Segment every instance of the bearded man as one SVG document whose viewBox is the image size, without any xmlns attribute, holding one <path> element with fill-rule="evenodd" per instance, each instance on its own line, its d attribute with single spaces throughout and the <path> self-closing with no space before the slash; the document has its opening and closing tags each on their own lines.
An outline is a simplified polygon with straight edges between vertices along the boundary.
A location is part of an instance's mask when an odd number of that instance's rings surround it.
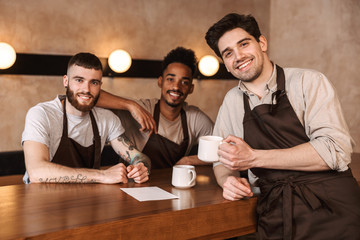
<svg viewBox="0 0 360 240">
<path fill-rule="evenodd" d="M 58 95 L 54 100 L 38 104 L 29 110 L 26 117 L 25 128 L 21 138 L 25 156 L 26 172 L 23 179 L 25 183 L 35 182 L 54 183 L 126 183 L 130 177 L 137 183 L 147 182 L 151 163 L 148 157 L 137 150 L 124 134 L 124 130 L 118 117 L 108 110 L 95 107 L 101 91 L 102 77 L 103 72 L 100 60 L 94 55 L 90 53 L 78 53 L 69 60 L 67 74 L 63 79 L 66 95 Z M 130 164 L 126 167 L 122 162 L 104 170 L 100 170 L 101 151 L 108 140 L 117 154 Z"/>
</svg>

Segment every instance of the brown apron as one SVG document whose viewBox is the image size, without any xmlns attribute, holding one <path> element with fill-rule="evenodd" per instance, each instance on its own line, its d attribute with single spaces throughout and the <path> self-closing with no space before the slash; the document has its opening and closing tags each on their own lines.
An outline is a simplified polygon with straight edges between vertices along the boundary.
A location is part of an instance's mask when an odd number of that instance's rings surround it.
<svg viewBox="0 0 360 240">
<path fill-rule="evenodd" d="M 181 108 L 181 120 L 183 132 L 184 139 L 180 145 L 158 134 L 152 134 L 148 140 L 142 152 L 148 156 L 151 160 L 151 168 L 154 169 L 169 168 L 175 165 L 177 161 L 179 161 L 185 154 L 188 146 L 189 140 L 189 136 L 188 131 L 185 111 Z M 159 102 L 155 105 L 154 114 L 154 119 L 158 127 L 159 126 L 160 106 Z"/>
<path fill-rule="evenodd" d="M 94 144 L 87 147 L 82 146 L 72 139 L 68 137 L 68 128 L 66 110 L 65 104 L 66 102 L 64 99 L 63 104 L 64 102 L 63 128 L 63 132 L 59 146 L 52 160 L 52 162 L 60 164 L 66 166 L 76 168 L 90 168 L 99 169 L 101 160 L 101 141 L 96 121 L 91 111 L 90 110 L 90 115 L 94 137 Z"/>
<path fill-rule="evenodd" d="M 259 178 L 258 183 L 261 190 L 257 207 L 258 221 L 258 239 L 312 239 L 316 240 L 327 239 L 360 239 L 360 189 L 356 181 L 353 177 L 350 169 L 344 172 L 330 171 L 309 172 L 301 171 L 267 169 L 259 168 L 254 168 L 250 170 Z M 277 82 L 278 90 L 271 96 L 276 100 L 276 104 L 265 104 L 257 106 L 251 111 L 247 94 L 243 94 L 245 115 L 243 121 L 244 139 L 253 149 L 283 149 L 292 147 L 309 141 L 304 129 L 297 117 L 285 93 L 285 78 L 283 69 L 277 66 Z"/>
</svg>

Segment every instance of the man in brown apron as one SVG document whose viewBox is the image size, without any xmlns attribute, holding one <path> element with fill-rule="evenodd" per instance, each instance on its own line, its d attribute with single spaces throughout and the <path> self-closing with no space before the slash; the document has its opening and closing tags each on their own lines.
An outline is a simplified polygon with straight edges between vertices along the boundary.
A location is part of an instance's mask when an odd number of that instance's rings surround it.
<svg viewBox="0 0 360 240">
<path fill-rule="evenodd" d="M 239 176 L 239 171 L 251 169 L 250 180 L 254 180 L 253 173 L 259 179 L 255 182 L 261 191 L 257 205 L 258 223 L 257 239 L 360 239 L 360 189 L 348 166 L 351 160 L 352 141 L 342 114 L 340 105 L 333 88 L 324 75 L 313 70 L 282 68 L 272 63 L 267 56 L 267 40 L 261 34 L 255 19 L 249 15 L 228 14 L 209 29 L 206 35 L 207 43 L 223 60 L 228 71 L 240 80 L 239 86 L 229 91 L 220 109 L 214 129 L 214 134 L 226 137 L 218 152 L 221 164 L 215 166 L 214 171 L 218 182 L 223 188 L 223 194 L 226 199 L 235 200 L 253 196 L 252 189 L 247 179 Z"/>
<path fill-rule="evenodd" d="M 94 107 L 100 94 L 102 74 L 102 66 L 100 61 L 95 55 L 88 53 L 79 53 L 70 59 L 68 66 L 67 75 L 64 76 L 64 85 L 66 89 L 66 96 L 58 96 L 55 100 L 39 104 L 28 111 L 25 126 L 22 138 L 27 172 L 24 177 L 24 182 L 79 183 L 114 183 L 127 182 L 129 178 L 133 178 L 135 182 L 141 183 L 147 181 L 151 164 L 149 158 L 137 150 L 124 134 L 124 130 L 119 120 L 111 111 Z M 100 170 L 101 151 L 106 141 L 110 141 L 113 148 L 121 157 L 130 164 L 127 168 L 122 162 L 105 170 Z"/>
<path fill-rule="evenodd" d="M 137 148 L 150 157 L 153 169 L 164 168 L 169 168 L 176 164 L 188 164 L 197 165 L 206 163 L 199 160 L 196 155 L 190 155 L 191 152 L 196 154 L 196 150 L 190 151 L 196 147 L 200 136 L 212 134 L 213 123 L 208 116 L 195 106 L 190 106 L 185 103 L 187 96 L 193 92 L 194 86 L 192 82 L 196 67 L 196 57 L 192 50 L 179 47 L 169 52 L 170 53 L 164 58 L 163 65 L 162 74 L 158 79 L 158 85 L 161 89 L 161 99 L 142 99 L 137 102 L 146 109 L 153 115 L 158 131 L 150 135 L 137 131 L 139 127 L 136 121 L 132 118 L 128 112 L 115 110 L 114 111 L 120 118 L 126 130 L 126 135 L 135 143 Z M 98 106 L 115 109 L 121 104 L 122 99 L 102 91 L 98 104 Z"/>
</svg>

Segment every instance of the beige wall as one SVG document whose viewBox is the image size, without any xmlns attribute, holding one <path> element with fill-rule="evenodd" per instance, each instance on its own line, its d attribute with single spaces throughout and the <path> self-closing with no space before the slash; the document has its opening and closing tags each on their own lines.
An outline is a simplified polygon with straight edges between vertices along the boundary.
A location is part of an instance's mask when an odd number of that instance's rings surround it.
<svg viewBox="0 0 360 240">
<path fill-rule="evenodd" d="M 204 36 L 209 26 L 226 14 L 240 9 L 245 13 L 251 13 L 257 17 L 268 33 L 269 10 L 270 5 L 267 0 L 248 1 L 244 0 L 237 1 L 229 0 L 182 0 L 178 1 L 158 0 L 89 0 L 83 1 L 61 0 L 20 0 L 14 1 L 0 0 L 0 40 L 10 43 L 20 53 L 62 54 L 71 55 L 81 51 L 93 52 L 100 57 L 107 57 L 111 51 L 120 48 L 127 50 L 133 58 L 161 60 L 170 50 L 180 45 L 194 50 L 199 58 L 204 55 L 213 53 L 206 44 Z M 20 141 L 24 123 L 25 114 L 29 108 L 39 102 L 55 98 L 56 94 L 65 92 L 62 86 L 62 77 L 30 76 L 18 76 L 0 75 L 0 101 L 4 104 L 0 105 L 1 120 L 0 125 L 0 151 L 16 150 L 21 149 Z M 197 105 L 215 121 L 218 109 L 227 90 L 236 85 L 237 81 L 196 80 L 194 93 L 188 97 L 188 103 Z M 113 93 L 128 97 L 141 98 L 159 97 L 160 93 L 156 83 L 157 79 L 139 79 L 105 78 L 103 88 Z M 265 6 L 260 9 L 255 6 Z"/>
<path fill-rule="evenodd" d="M 356 143 L 355 152 L 360 152 L 360 80 L 358 72 L 360 68 L 360 13 L 360 0 L 298 0 L 294 1 L 280 0 L 273 0 L 271 3 L 271 16 L 270 27 L 271 39 L 270 46 L 271 58 L 284 67 L 298 67 L 314 69 L 324 73 L 334 85 L 336 89 L 352 136 Z"/>
<path fill-rule="evenodd" d="M 128 51 L 134 58 L 161 60 L 168 51 L 179 45 L 194 49 L 198 57 L 212 53 L 205 42 L 204 36 L 209 26 L 229 12 L 250 13 L 256 17 L 263 32 L 270 40 L 270 52 L 273 59 L 284 66 L 296 66 L 312 68 L 322 71 L 331 79 L 339 92 L 342 103 L 354 106 L 359 100 L 359 85 L 355 76 L 356 53 L 359 53 L 359 44 L 355 42 L 357 32 L 351 30 L 359 21 L 358 13 L 359 5 L 356 0 L 321 1 L 299 0 L 290 1 L 282 0 L 194 0 L 93 0 L 81 1 L 59 0 L 20 0 L 14 1 L 0 0 L 0 40 L 12 44 L 19 53 L 60 54 L 71 55 L 81 51 L 93 52 L 100 57 L 107 57 L 112 50 L 122 48 Z M 20 142 L 26 111 L 38 102 L 53 99 L 57 93 L 63 93 L 62 76 L 34 76 L 0 75 L 0 120 L 0 151 L 21 150 Z M 238 83 L 237 81 L 205 80 L 195 80 L 195 92 L 187 98 L 189 103 L 197 105 L 215 120 L 218 109 L 226 92 Z M 159 97 L 159 90 L 154 79 L 104 78 L 103 89 L 128 97 L 140 98 Z M 360 119 L 360 114 L 349 108 L 343 108 L 355 141 L 360 142 L 357 124 Z M 345 27 L 338 37 L 335 31 L 344 25 Z M 346 77 L 339 79 L 344 74 L 341 70 L 346 67 Z M 326 63 L 331 58 L 336 64 Z M 323 37 L 323 30 L 327 35 Z"/>
</svg>

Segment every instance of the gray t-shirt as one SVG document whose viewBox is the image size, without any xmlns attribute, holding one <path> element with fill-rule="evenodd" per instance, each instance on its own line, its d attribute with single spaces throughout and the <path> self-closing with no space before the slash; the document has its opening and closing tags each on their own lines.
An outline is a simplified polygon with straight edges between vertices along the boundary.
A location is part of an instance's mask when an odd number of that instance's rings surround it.
<svg viewBox="0 0 360 240">
<path fill-rule="evenodd" d="M 30 109 L 26 115 L 25 126 L 24 130 L 22 134 L 22 139 L 21 144 L 25 141 L 34 141 L 39 142 L 45 145 L 49 148 L 49 159 L 52 160 L 58 148 L 62 136 L 63 126 L 63 107 L 58 97 L 57 96 L 54 100 L 46 102 L 40 103 Z M 101 151 L 105 144 L 105 142 L 113 140 L 126 131 L 121 124 L 119 118 L 110 111 L 105 109 L 94 107 L 92 111 L 95 118 L 101 139 Z M 73 139 L 81 145 L 87 147 L 93 144 L 93 133 L 90 116 L 89 114 L 81 117 L 67 114 L 68 126 L 68 137 Z M 24 181 L 28 181 L 27 173 L 25 172 Z"/>
<path fill-rule="evenodd" d="M 189 144 L 185 156 L 189 155 L 192 147 L 198 144 L 199 137 L 205 135 L 212 135 L 213 123 L 209 117 L 197 107 L 184 103 L 183 109 L 186 113 L 189 137 Z M 142 151 L 146 144 L 149 138 L 148 133 L 143 133 L 139 131 L 140 125 L 133 119 L 128 111 L 118 110 L 112 110 L 121 120 L 126 132 L 127 137 L 136 145 L 136 148 Z M 183 140 L 183 131 L 181 123 L 181 118 L 180 114 L 174 121 L 168 121 L 160 112 L 158 134 L 178 144 L 180 144 Z M 159 99 L 152 99 L 146 99 L 134 100 L 153 115 L 156 103 L 160 100 Z"/>
</svg>

